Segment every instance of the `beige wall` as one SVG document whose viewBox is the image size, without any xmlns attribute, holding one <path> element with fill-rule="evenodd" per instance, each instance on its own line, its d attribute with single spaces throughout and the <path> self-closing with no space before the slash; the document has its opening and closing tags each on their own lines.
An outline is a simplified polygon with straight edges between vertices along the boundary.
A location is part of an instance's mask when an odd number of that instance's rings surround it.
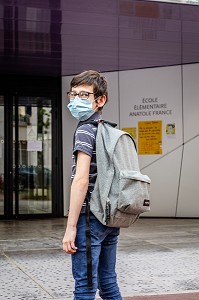
<svg viewBox="0 0 199 300">
<path fill-rule="evenodd" d="M 136 128 L 137 134 L 136 141 L 138 145 L 138 121 L 153 121 L 157 120 L 162 122 L 162 154 L 139 155 L 140 166 L 143 172 L 150 176 L 152 180 L 151 191 L 151 200 L 152 206 L 151 212 L 146 216 L 163 217 L 199 217 L 199 204 L 198 197 L 199 193 L 198 174 L 199 161 L 198 157 L 199 149 L 199 103 L 198 99 L 199 91 L 199 64 L 157 68 L 117 72 L 106 73 L 109 85 L 109 102 L 104 110 L 103 118 L 118 123 L 118 128 Z M 68 208 L 70 183 L 72 135 L 76 125 L 76 121 L 71 117 L 66 107 L 66 103 L 65 96 L 71 77 L 63 77 L 62 85 L 63 95 L 63 138 L 64 168 L 64 192 L 65 214 Z M 132 116 L 129 112 L 136 112 L 135 105 L 139 106 L 147 98 L 154 98 L 157 104 L 162 104 L 163 109 L 145 109 L 145 116 Z M 175 125 L 175 134 L 169 136 L 166 132 L 166 126 L 171 123 Z M 167 110 L 168 114 L 158 114 L 156 110 Z"/>
</svg>

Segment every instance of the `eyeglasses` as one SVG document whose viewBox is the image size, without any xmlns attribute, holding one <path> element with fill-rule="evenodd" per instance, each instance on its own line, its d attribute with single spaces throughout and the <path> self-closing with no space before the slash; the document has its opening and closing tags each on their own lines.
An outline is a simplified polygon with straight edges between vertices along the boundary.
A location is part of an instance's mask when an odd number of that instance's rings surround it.
<svg viewBox="0 0 199 300">
<path fill-rule="evenodd" d="M 87 99 L 89 98 L 90 94 L 96 94 L 94 93 L 93 93 L 85 91 L 81 91 L 78 93 L 74 92 L 76 91 L 70 91 L 72 92 L 67 92 L 67 95 L 70 100 L 76 99 L 75 98 L 78 94 L 79 98 L 84 99 L 88 100 Z"/>
</svg>

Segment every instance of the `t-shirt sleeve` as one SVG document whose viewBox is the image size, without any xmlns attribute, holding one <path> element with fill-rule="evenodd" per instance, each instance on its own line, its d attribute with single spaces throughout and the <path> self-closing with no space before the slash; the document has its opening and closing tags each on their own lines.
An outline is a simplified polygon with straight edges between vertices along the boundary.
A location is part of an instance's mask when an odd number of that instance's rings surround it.
<svg viewBox="0 0 199 300">
<path fill-rule="evenodd" d="M 95 133 L 92 127 L 88 124 L 84 124 L 81 126 L 77 128 L 75 135 L 75 139 L 73 153 L 75 156 L 77 153 L 77 151 L 81 151 L 87 154 L 91 157 L 92 157 L 93 151 L 95 145 L 95 141 L 96 137 Z"/>
</svg>

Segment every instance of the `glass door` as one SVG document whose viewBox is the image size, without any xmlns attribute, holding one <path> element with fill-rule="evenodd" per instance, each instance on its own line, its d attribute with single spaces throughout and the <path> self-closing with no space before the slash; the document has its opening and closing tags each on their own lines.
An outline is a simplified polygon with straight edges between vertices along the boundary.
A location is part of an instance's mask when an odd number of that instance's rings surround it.
<svg viewBox="0 0 199 300">
<path fill-rule="evenodd" d="M 0 97 L 0 215 L 4 215 L 4 98 L 1 94 Z"/>
<path fill-rule="evenodd" d="M 24 215 L 51 214 L 52 212 L 52 131 L 52 102 L 50 98 L 46 97 L 40 97 L 14 96 L 13 107 L 13 173 L 13 215 L 17 216 Z"/>
<path fill-rule="evenodd" d="M 42 77 L 6 76 L 1 77 L 0 96 L 0 219 L 27 218 L 58 217 L 63 216 L 63 195 L 62 160 L 62 130 L 61 109 L 61 86 L 60 78 Z"/>
</svg>

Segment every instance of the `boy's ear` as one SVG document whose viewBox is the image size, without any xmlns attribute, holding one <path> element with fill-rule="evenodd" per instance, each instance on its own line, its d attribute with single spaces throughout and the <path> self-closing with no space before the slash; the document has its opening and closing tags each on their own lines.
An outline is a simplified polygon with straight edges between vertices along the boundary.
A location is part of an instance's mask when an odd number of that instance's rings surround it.
<svg viewBox="0 0 199 300">
<path fill-rule="evenodd" d="M 98 107 L 103 107 L 105 105 L 106 101 L 106 95 L 103 95 L 102 97 L 101 95 L 97 102 Z"/>
</svg>

